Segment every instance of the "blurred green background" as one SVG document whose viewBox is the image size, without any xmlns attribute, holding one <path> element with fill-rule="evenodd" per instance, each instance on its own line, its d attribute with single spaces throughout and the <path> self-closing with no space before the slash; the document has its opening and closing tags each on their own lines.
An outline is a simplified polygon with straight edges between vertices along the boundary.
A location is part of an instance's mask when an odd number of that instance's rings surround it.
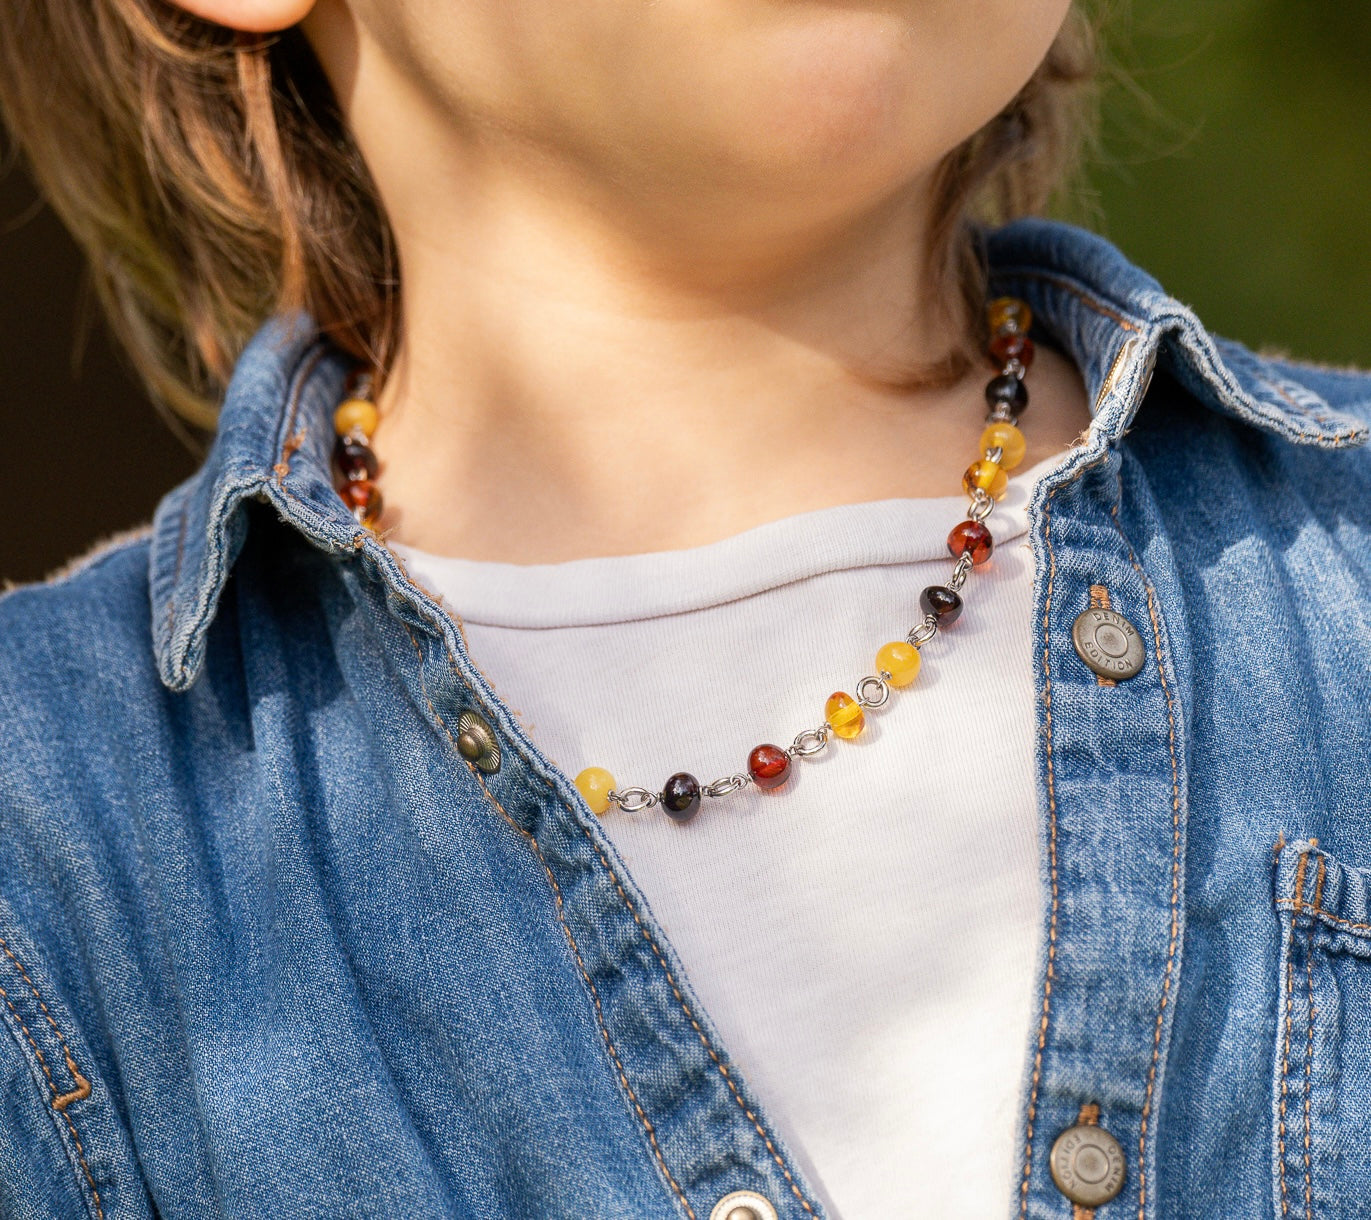
<svg viewBox="0 0 1371 1220">
<path fill-rule="evenodd" d="M 1155 275 L 1171 293 L 1194 307 L 1208 327 L 1257 347 L 1277 348 L 1304 359 L 1371 366 L 1371 4 L 1308 0 L 1138 0 L 1106 13 L 1105 48 L 1116 69 L 1105 82 L 1100 158 L 1089 175 L 1093 208 L 1084 218 Z"/>
<path fill-rule="evenodd" d="M 1306 359 L 1371 368 L 1371 4 L 1316 0 L 1088 0 L 1105 16 L 1106 70 L 1101 145 L 1089 168 L 1081 220 L 1108 236 L 1219 333 Z M 7 464 L 10 523 L 0 535 L 0 581 L 38 578 L 103 535 L 147 520 L 160 496 L 193 469 L 198 458 L 175 440 L 124 370 L 97 319 L 89 328 L 80 361 L 73 361 L 82 298 L 80 261 L 52 214 L 39 206 L 22 172 L 0 174 L 0 369 L 5 374 L 0 416 L 21 460 Z"/>
</svg>

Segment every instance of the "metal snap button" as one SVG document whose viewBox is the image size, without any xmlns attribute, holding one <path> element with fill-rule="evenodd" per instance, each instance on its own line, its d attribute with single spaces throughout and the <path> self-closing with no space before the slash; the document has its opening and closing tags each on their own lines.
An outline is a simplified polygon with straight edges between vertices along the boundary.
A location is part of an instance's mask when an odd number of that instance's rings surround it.
<svg viewBox="0 0 1371 1220">
<path fill-rule="evenodd" d="M 763 1195 L 748 1189 L 730 1193 L 719 1200 L 711 1211 L 709 1220 L 778 1220 L 777 1211 Z"/>
<path fill-rule="evenodd" d="M 1122 1188 L 1126 1172 L 1125 1161 L 1122 1149 L 1115 1137 L 1098 1125 L 1078 1124 L 1062 1132 L 1053 1144 L 1050 1155 L 1050 1171 L 1056 1186 L 1067 1199 L 1080 1206 L 1090 1208 L 1098 1207 L 1116 1197 Z"/>
<path fill-rule="evenodd" d="M 498 739 L 488 722 L 476 711 L 468 710 L 461 713 L 457 721 L 457 748 L 460 755 L 483 773 L 490 774 L 498 771 L 501 764 L 501 752 Z"/>
<path fill-rule="evenodd" d="M 1096 675 L 1117 680 L 1129 679 L 1141 671 L 1145 655 L 1141 637 L 1130 621 L 1115 610 L 1093 607 L 1079 614 L 1072 625 L 1072 638 L 1075 649 L 1082 660 Z"/>
</svg>

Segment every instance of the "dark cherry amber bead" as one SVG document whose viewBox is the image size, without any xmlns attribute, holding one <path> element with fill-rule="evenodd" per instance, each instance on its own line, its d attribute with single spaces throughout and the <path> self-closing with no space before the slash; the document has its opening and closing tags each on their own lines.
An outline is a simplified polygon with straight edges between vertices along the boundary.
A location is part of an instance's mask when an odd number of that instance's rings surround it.
<svg viewBox="0 0 1371 1220">
<path fill-rule="evenodd" d="M 338 489 L 341 497 L 359 520 L 363 521 L 374 520 L 380 516 L 382 509 L 382 498 L 379 488 L 370 479 L 360 479 L 347 481 Z"/>
<path fill-rule="evenodd" d="M 924 589 L 920 596 L 920 606 L 925 615 L 932 614 L 936 616 L 940 627 L 950 626 L 958 618 L 962 610 L 962 600 L 957 592 L 945 586 L 931 586 Z"/>
<path fill-rule="evenodd" d="M 783 784 L 789 776 L 791 765 L 791 758 L 784 749 L 770 744 L 762 744 L 753 749 L 748 757 L 748 770 L 756 786 L 761 789 L 773 789 Z"/>
<path fill-rule="evenodd" d="M 987 385 L 985 394 L 988 404 L 993 408 L 1000 403 L 1006 403 L 1014 413 L 1021 412 L 1028 405 L 1028 394 L 1022 378 L 1007 374 L 995 377 Z"/>
<path fill-rule="evenodd" d="M 666 813 L 674 820 L 680 822 L 688 821 L 698 812 L 701 798 L 701 791 L 699 783 L 695 777 L 687 773 L 678 773 L 667 779 L 660 796 L 661 804 Z"/>
<path fill-rule="evenodd" d="M 340 481 L 348 480 L 375 479 L 378 471 L 378 460 L 370 446 L 361 441 L 341 435 L 335 442 L 333 453 L 333 466 L 336 478 Z"/>
<path fill-rule="evenodd" d="M 958 559 L 965 552 L 971 552 L 973 565 L 980 565 L 990 558 L 993 545 L 992 537 L 987 527 L 982 523 L 971 520 L 966 520 L 955 526 L 948 536 L 948 544 L 951 554 Z"/>
<path fill-rule="evenodd" d="M 989 351 L 996 365 L 1003 366 L 1011 360 L 1018 360 L 1025 369 L 1031 366 L 1036 351 L 1032 340 L 1023 334 L 1012 333 L 997 336 L 990 342 Z"/>
</svg>

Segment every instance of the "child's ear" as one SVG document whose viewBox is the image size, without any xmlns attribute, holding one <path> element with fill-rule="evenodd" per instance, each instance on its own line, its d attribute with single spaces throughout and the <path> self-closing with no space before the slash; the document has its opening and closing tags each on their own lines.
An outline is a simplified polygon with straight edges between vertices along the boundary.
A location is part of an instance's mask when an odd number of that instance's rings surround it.
<svg viewBox="0 0 1371 1220">
<path fill-rule="evenodd" d="M 174 4 L 195 16 L 219 25 L 248 32 L 272 32 L 282 30 L 297 23 L 313 8 L 315 0 L 170 0 Z"/>
</svg>

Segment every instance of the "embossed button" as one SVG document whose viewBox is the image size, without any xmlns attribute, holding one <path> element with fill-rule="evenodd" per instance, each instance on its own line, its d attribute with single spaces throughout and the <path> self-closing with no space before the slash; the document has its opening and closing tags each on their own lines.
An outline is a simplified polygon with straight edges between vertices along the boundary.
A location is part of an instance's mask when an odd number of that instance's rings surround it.
<svg viewBox="0 0 1371 1220">
<path fill-rule="evenodd" d="M 778 1220 L 777 1212 L 770 1202 L 761 1194 L 748 1190 L 742 1190 L 729 1193 L 717 1202 L 710 1213 L 710 1220 Z"/>
<path fill-rule="evenodd" d="M 1062 1132 L 1053 1144 L 1050 1155 L 1050 1169 L 1054 1182 L 1065 1197 L 1078 1206 L 1091 1208 L 1098 1207 L 1116 1197 L 1122 1188 L 1126 1171 L 1122 1148 L 1111 1134 L 1097 1125 L 1078 1124 Z"/>
<path fill-rule="evenodd" d="M 468 710 L 461 713 L 457 721 L 457 749 L 461 756 L 484 773 L 489 774 L 499 771 L 501 763 L 501 753 L 498 739 L 488 722 L 476 711 Z"/>
<path fill-rule="evenodd" d="M 1145 655 L 1141 637 L 1130 621 L 1114 609 L 1090 608 L 1078 615 L 1072 626 L 1073 644 L 1079 656 L 1095 674 L 1117 680 L 1129 679 L 1141 670 Z"/>
</svg>

